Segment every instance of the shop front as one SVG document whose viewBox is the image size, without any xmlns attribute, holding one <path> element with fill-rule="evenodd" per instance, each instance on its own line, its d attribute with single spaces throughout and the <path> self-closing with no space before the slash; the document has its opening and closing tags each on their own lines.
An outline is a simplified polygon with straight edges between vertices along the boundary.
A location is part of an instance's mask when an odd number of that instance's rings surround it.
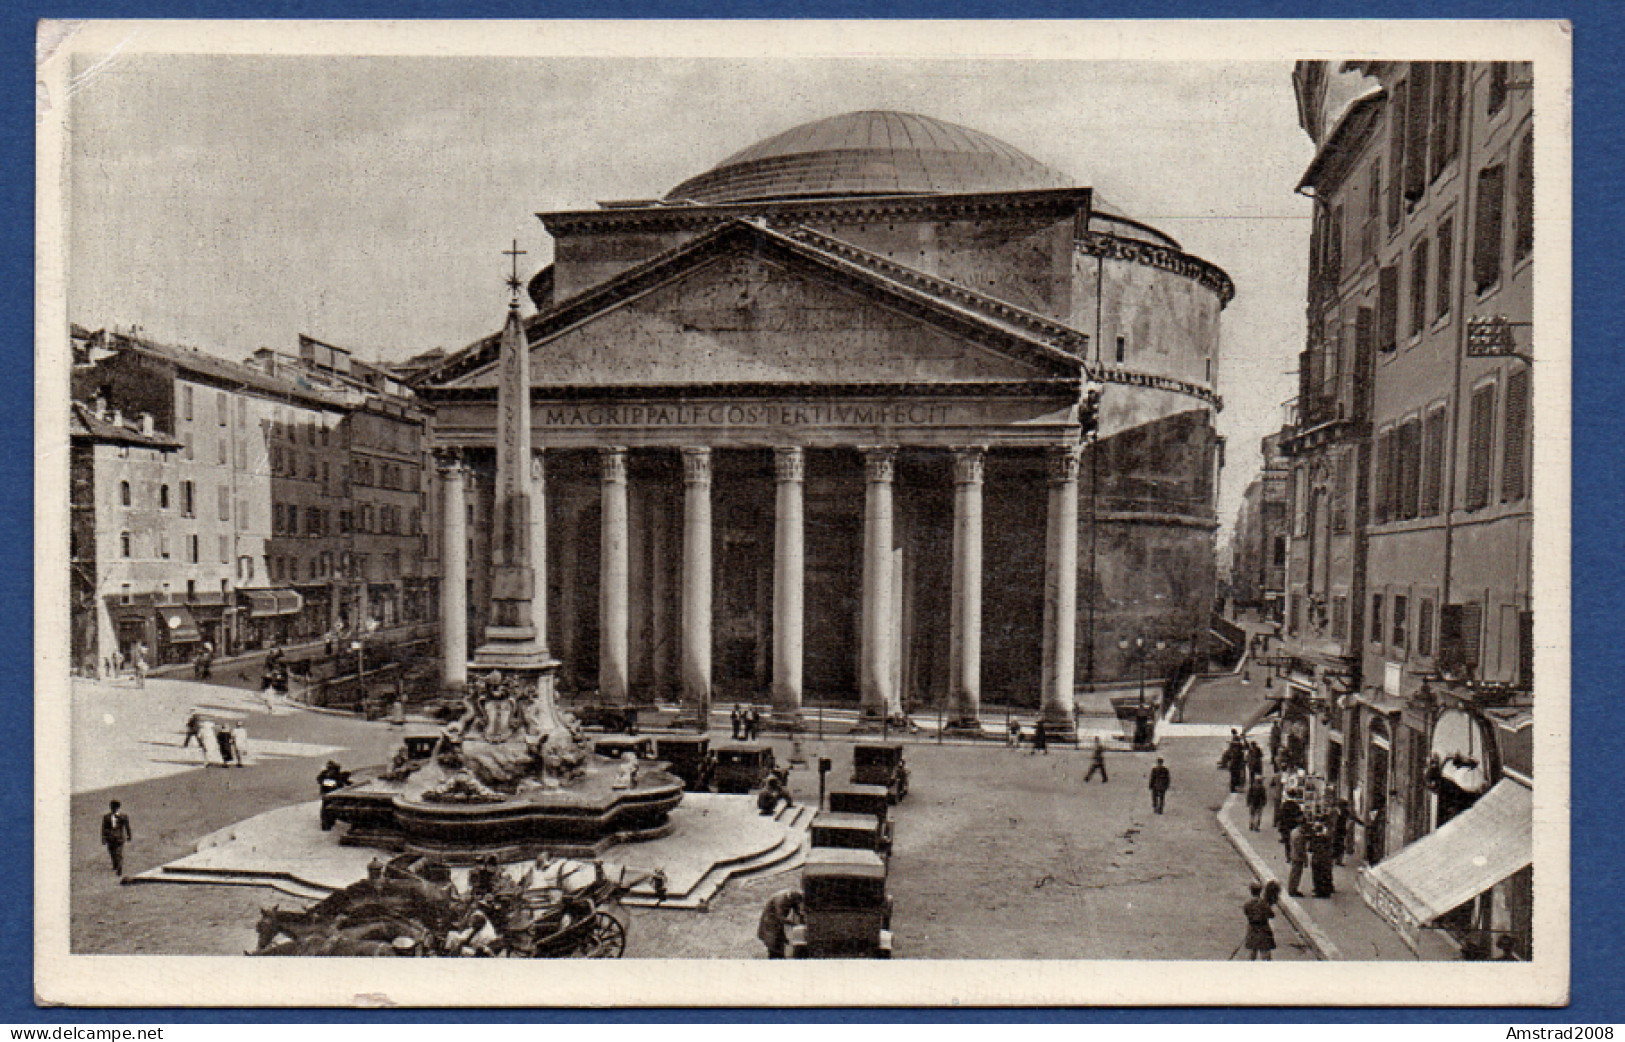
<svg viewBox="0 0 1625 1042">
<path fill-rule="evenodd" d="M 294 635 L 294 620 L 303 608 L 303 599 L 297 591 L 286 589 L 251 589 L 237 591 L 246 617 L 244 644 L 262 648 L 290 642 Z"/>
</svg>

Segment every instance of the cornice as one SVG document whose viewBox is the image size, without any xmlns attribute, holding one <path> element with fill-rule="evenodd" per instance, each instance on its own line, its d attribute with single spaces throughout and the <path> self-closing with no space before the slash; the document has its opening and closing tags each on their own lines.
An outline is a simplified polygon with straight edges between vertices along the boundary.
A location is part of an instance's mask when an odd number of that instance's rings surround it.
<svg viewBox="0 0 1625 1042">
<path fill-rule="evenodd" d="M 1191 382 L 1164 376 L 1110 367 L 1103 367 L 1094 373 L 1095 378 L 1102 382 L 1160 390 L 1192 397 L 1210 404 L 1218 411 L 1222 411 L 1223 405 L 1222 396 L 1210 388 Z"/>
<path fill-rule="evenodd" d="M 775 383 L 722 381 L 676 385 L 564 385 L 532 386 L 532 402 L 607 400 L 739 399 L 915 397 L 920 398 L 1052 398 L 1075 404 L 1083 382 L 1082 378 L 970 382 L 842 383 L 800 382 Z M 424 390 L 436 400 L 447 402 L 495 402 L 499 390 L 494 387 L 432 387 Z"/>
<path fill-rule="evenodd" d="M 1228 305 L 1235 295 L 1234 283 L 1224 271 L 1211 263 L 1187 253 L 1165 246 L 1133 240 L 1098 232 L 1087 231 L 1077 236 L 1075 248 L 1083 254 L 1145 265 L 1193 280 L 1214 291 L 1219 296 L 1221 308 Z"/>
</svg>

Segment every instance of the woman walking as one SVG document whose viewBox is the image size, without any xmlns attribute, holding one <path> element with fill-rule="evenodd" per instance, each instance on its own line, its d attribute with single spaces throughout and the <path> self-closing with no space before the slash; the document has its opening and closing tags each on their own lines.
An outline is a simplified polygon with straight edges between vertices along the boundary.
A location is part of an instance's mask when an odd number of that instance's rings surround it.
<svg viewBox="0 0 1625 1042">
<path fill-rule="evenodd" d="M 1243 943 L 1249 953 L 1249 961 L 1272 961 L 1272 953 L 1276 946 L 1270 921 L 1274 916 L 1274 910 L 1280 894 L 1280 884 L 1271 879 L 1261 890 L 1256 883 L 1251 886 L 1254 897 L 1244 905 L 1243 911 L 1248 924 L 1247 933 Z"/>
</svg>

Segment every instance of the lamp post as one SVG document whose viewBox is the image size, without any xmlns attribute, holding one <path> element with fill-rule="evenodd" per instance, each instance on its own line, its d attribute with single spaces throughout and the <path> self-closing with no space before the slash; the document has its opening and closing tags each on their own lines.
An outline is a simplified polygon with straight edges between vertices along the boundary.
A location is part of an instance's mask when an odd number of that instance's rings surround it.
<svg viewBox="0 0 1625 1042">
<path fill-rule="evenodd" d="M 1146 662 L 1147 654 L 1153 647 L 1158 651 L 1166 650 L 1167 644 L 1165 640 L 1158 639 L 1153 642 L 1148 641 L 1143 634 L 1130 639 L 1124 637 L 1118 641 L 1119 650 L 1131 654 L 1138 664 L 1138 693 L 1135 738 L 1135 746 L 1143 746 L 1149 742 L 1145 721 L 1146 712 L 1145 697 Z"/>
</svg>

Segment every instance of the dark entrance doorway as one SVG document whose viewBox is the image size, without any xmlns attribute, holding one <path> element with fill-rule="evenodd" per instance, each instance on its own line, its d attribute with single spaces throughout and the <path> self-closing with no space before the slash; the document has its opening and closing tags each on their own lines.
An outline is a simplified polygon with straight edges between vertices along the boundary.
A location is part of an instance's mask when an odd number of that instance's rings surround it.
<svg viewBox="0 0 1625 1042">
<path fill-rule="evenodd" d="M 718 453 L 714 513 L 713 690 L 719 702 L 747 701 L 767 702 L 771 688 L 772 642 L 773 532 L 775 494 L 771 457 L 765 452 Z"/>
</svg>

